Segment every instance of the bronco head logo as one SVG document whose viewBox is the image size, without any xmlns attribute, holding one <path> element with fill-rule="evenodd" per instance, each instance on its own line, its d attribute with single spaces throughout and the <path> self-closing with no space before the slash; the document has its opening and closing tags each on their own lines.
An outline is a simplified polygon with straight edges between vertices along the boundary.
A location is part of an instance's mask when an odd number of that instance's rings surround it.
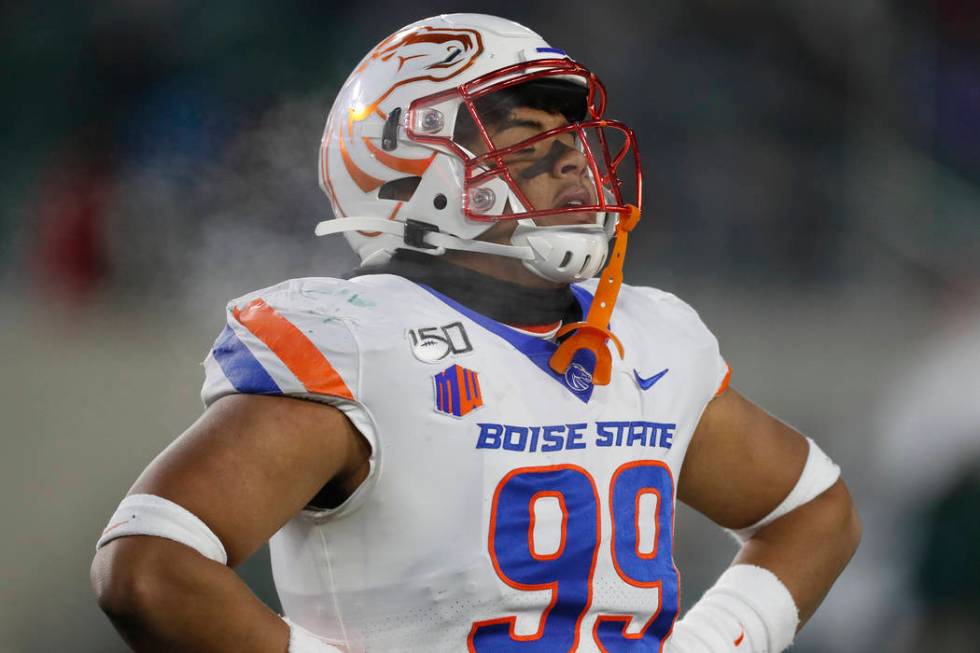
<svg viewBox="0 0 980 653">
<path fill-rule="evenodd" d="M 584 366 L 577 362 L 573 362 L 565 373 L 564 377 L 567 384 L 570 388 L 578 392 L 583 392 L 588 390 L 593 384 L 593 374 Z"/>
<path fill-rule="evenodd" d="M 327 129 L 322 152 L 323 172 L 326 173 L 327 158 L 326 149 L 332 144 L 336 144 L 347 172 L 362 192 L 370 192 L 391 179 L 380 179 L 364 170 L 354 159 L 351 151 L 364 146 L 374 160 L 402 175 L 421 176 L 435 155 L 420 159 L 398 157 L 382 150 L 369 138 L 355 139 L 354 124 L 375 116 L 384 122 L 388 116 L 382 105 L 395 91 L 405 86 L 424 81 L 439 82 L 453 78 L 469 68 L 484 50 L 483 39 L 478 31 L 471 29 L 452 29 L 423 26 L 401 31 L 387 38 L 372 50 L 349 78 L 343 89 Z M 330 195 L 335 198 L 328 176 L 324 173 L 323 180 Z"/>
<path fill-rule="evenodd" d="M 483 51 L 483 43 L 480 33 L 471 29 L 443 29 L 424 26 L 396 33 L 378 45 L 355 71 L 355 75 L 359 75 L 373 67 L 383 66 L 388 69 L 384 72 L 373 72 L 370 76 L 380 81 L 398 79 L 394 84 L 382 89 L 364 89 L 364 95 L 374 95 L 370 110 L 374 110 L 391 92 L 404 85 L 420 81 L 443 81 L 456 76 L 468 68 Z"/>
</svg>

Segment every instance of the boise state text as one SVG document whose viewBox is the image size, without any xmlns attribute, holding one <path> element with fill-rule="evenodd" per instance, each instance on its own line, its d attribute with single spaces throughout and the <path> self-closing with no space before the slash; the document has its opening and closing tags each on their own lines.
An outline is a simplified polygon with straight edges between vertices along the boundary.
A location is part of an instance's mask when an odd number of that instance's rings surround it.
<svg viewBox="0 0 980 653">
<path fill-rule="evenodd" d="M 492 423 L 480 423 L 476 444 L 476 449 L 497 449 L 520 452 L 548 452 L 564 450 L 584 449 L 590 446 L 603 447 L 652 447 L 671 448 L 677 424 L 645 421 L 598 421 L 591 426 L 585 423 L 527 426 Z"/>
</svg>

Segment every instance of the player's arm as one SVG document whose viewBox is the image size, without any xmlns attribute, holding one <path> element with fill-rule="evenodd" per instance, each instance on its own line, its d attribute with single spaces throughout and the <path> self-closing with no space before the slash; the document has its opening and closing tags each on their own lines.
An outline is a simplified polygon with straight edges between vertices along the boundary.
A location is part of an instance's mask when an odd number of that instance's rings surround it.
<svg viewBox="0 0 980 653">
<path fill-rule="evenodd" d="M 727 573 L 704 598 L 712 603 L 710 609 L 692 608 L 693 622 L 687 630 L 720 629 L 730 649 L 710 644 L 711 632 L 699 642 L 677 651 L 784 650 L 782 641 L 810 618 L 855 551 L 860 538 L 860 525 L 855 506 L 842 479 L 838 478 L 815 496 L 806 487 L 826 487 L 820 482 L 837 469 L 818 451 L 812 452 L 808 441 L 796 430 L 773 417 L 731 388 L 711 401 L 702 416 L 685 459 L 678 489 L 679 498 L 723 527 L 741 532 L 744 542 Z M 766 518 L 786 500 L 793 509 L 772 521 Z M 745 635 L 757 640 L 746 650 L 746 640 L 733 644 Z M 748 607 L 737 604 L 740 592 Z M 762 522 L 764 526 L 739 531 Z"/>
<path fill-rule="evenodd" d="M 161 537 L 141 535 L 116 538 L 98 550 L 91 568 L 91 578 L 99 603 L 128 644 L 136 651 L 288 651 L 290 627 L 252 594 L 231 568 L 246 559 L 329 482 L 343 496 L 349 495 L 368 474 L 369 446 L 340 411 L 323 404 L 291 398 L 232 395 L 216 401 L 201 418 L 147 467 L 129 493 L 154 495 L 170 501 L 193 514 L 217 536 L 227 554 L 227 565 L 215 561 L 189 546 Z"/>
</svg>

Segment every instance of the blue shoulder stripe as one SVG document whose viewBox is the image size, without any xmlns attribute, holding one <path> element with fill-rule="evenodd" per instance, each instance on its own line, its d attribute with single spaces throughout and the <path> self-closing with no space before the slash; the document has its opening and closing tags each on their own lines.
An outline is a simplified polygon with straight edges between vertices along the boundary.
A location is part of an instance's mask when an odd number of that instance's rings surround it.
<svg viewBox="0 0 980 653">
<path fill-rule="evenodd" d="M 226 325 L 224 329 L 213 346 L 212 353 L 225 375 L 239 393 L 269 395 L 282 394 L 281 389 L 249 350 L 236 335 L 230 326 Z"/>
</svg>

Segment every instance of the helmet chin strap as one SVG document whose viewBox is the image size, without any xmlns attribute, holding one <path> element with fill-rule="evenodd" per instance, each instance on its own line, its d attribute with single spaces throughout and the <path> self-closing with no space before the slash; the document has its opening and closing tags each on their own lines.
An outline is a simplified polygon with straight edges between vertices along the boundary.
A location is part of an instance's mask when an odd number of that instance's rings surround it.
<svg viewBox="0 0 980 653">
<path fill-rule="evenodd" d="M 346 217 L 321 221 L 316 225 L 315 235 L 322 236 L 349 231 L 376 231 L 402 237 L 409 247 L 435 255 L 442 255 L 447 250 L 452 250 L 484 253 L 527 261 L 535 260 L 536 254 L 530 246 L 508 245 L 470 239 L 465 239 L 435 230 L 420 230 L 415 233 L 416 240 L 414 244 L 405 237 L 407 233 L 411 239 L 410 226 L 404 222 L 372 217 Z"/>
<path fill-rule="evenodd" d="M 348 231 L 374 231 L 401 237 L 408 247 L 434 255 L 442 255 L 448 250 L 482 253 L 521 260 L 527 269 L 542 278 L 560 283 L 569 283 L 591 278 L 599 271 L 608 251 L 608 237 L 603 226 L 598 224 L 568 226 L 540 227 L 531 220 L 520 220 L 509 244 L 495 243 L 479 240 L 462 238 L 432 229 L 420 228 L 415 224 L 372 217 L 347 217 L 322 221 L 316 225 L 315 235 L 322 236 Z"/>
</svg>

